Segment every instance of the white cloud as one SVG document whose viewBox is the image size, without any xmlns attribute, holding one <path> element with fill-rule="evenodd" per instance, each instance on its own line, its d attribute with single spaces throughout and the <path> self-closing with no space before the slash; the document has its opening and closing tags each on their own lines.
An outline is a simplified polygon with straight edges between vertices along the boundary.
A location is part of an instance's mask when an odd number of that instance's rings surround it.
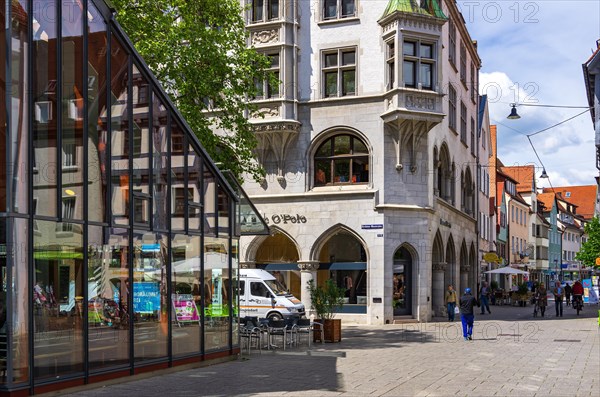
<svg viewBox="0 0 600 397">
<path fill-rule="evenodd" d="M 533 163 L 542 167 L 525 136 L 561 122 L 583 111 L 583 109 L 554 108 L 523 106 L 526 104 L 588 106 L 581 65 L 588 59 L 600 34 L 600 1 L 573 0 L 568 2 L 556 1 L 517 1 L 503 2 L 493 1 L 473 2 L 459 1 L 472 38 L 478 41 L 478 50 L 483 63 L 480 79 L 480 88 L 490 96 L 490 122 L 498 124 L 498 150 L 501 160 L 507 165 Z M 553 185 L 592 184 L 598 172 L 595 168 L 595 147 L 590 141 L 595 136 L 589 112 L 563 124 L 531 137 L 532 141 Z M 522 104 L 518 109 L 521 120 L 506 120 L 510 110 L 510 104 L 515 102 Z"/>
</svg>

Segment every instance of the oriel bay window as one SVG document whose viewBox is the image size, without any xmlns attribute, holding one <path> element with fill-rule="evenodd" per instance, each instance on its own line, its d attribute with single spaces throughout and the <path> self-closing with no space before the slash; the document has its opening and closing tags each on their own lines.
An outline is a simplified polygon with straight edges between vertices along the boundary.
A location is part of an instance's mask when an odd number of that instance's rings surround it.
<svg viewBox="0 0 600 397">
<path fill-rule="evenodd" d="M 316 152 L 314 160 L 314 186 L 346 184 L 356 184 L 369 182 L 369 154 L 366 145 L 359 139 L 351 135 L 344 134 L 334 136 L 328 139 L 320 145 Z"/>
<path fill-rule="evenodd" d="M 323 52 L 323 66 L 322 71 L 325 88 L 324 97 L 338 97 L 351 95 L 355 95 L 356 91 L 356 48 L 348 48 L 346 49 L 340 49 Z"/>
<path fill-rule="evenodd" d="M 352 17 L 356 15 L 356 0 L 323 0 L 323 19 L 325 20 L 338 19 Z"/>
<path fill-rule="evenodd" d="M 395 62 L 395 41 L 392 39 L 386 43 L 387 45 L 386 63 L 387 79 L 387 89 L 389 90 L 394 88 L 396 71 L 395 70 L 396 67 Z"/>
<path fill-rule="evenodd" d="M 436 61 L 435 48 L 434 44 L 411 39 L 403 41 L 403 75 L 404 85 L 407 87 L 432 90 L 434 86 L 434 74 Z"/>
<path fill-rule="evenodd" d="M 264 79 L 256 79 L 255 82 L 256 91 L 255 98 L 260 99 L 274 98 L 279 97 L 280 71 L 280 57 L 279 53 L 274 53 L 270 54 L 266 54 L 270 62 L 270 67 L 266 71 Z"/>
</svg>

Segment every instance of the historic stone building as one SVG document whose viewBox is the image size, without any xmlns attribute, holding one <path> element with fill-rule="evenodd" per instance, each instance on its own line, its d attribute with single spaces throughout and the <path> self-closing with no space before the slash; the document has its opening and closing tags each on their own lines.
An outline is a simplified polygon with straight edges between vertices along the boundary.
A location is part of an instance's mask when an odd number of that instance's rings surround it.
<svg viewBox="0 0 600 397">
<path fill-rule="evenodd" d="M 241 266 L 264 268 L 273 272 L 310 307 L 306 284 L 311 278 L 321 283 L 330 278 L 346 290 L 346 303 L 339 316 L 345 321 L 372 324 L 390 323 L 405 315 L 425 322 L 434 315 L 445 315 L 443 293 L 447 285 L 476 288 L 480 275 L 481 254 L 490 247 L 479 250 L 478 217 L 489 222 L 489 205 L 482 205 L 489 190 L 480 197 L 481 166 L 487 167 L 489 139 L 482 141 L 480 131 L 490 132 L 489 126 L 479 127 L 478 73 L 481 62 L 455 2 L 393 0 L 387 1 L 343 0 L 296 1 L 292 0 L 251 0 L 247 12 L 249 43 L 271 58 L 272 70 L 282 82 L 278 87 L 257 80 L 262 95 L 253 99 L 259 103 L 265 118 L 253 118 L 259 143 L 256 156 L 268 174 L 259 184 L 247 179 L 244 187 L 271 227 L 271 235 L 240 240 Z M 484 153 L 485 164 L 477 158 L 480 152 Z"/>
</svg>

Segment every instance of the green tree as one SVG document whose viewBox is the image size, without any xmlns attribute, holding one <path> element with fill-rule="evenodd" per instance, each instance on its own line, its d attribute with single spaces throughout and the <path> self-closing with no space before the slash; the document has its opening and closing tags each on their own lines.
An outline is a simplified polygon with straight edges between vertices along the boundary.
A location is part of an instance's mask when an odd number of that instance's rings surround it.
<svg viewBox="0 0 600 397">
<path fill-rule="evenodd" d="M 600 222 L 597 216 L 585 225 L 585 232 L 587 235 L 587 241 L 583 243 L 580 250 L 576 255 L 576 260 L 581 261 L 582 264 L 586 266 L 592 266 L 596 267 L 596 258 L 600 258 Z"/>
<path fill-rule="evenodd" d="M 269 62 L 267 58 L 248 46 L 243 11 L 238 0 L 134 0 L 111 0 L 118 11 L 116 17 L 152 71 L 161 83 L 214 161 L 222 163 L 224 169 L 230 169 L 239 179 L 244 171 L 257 180 L 264 175 L 264 171 L 254 159 L 255 137 L 247 116 L 258 109 L 247 101 L 256 93 L 256 81 L 275 78 L 265 72 Z"/>
</svg>

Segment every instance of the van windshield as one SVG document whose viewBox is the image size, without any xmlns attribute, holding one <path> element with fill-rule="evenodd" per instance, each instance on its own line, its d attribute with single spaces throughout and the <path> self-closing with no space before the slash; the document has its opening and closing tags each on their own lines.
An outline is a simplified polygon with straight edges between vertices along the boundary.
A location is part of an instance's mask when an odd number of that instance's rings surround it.
<svg viewBox="0 0 600 397">
<path fill-rule="evenodd" d="M 286 289 L 279 281 L 275 280 L 265 280 L 264 282 L 266 283 L 268 287 L 272 290 L 274 294 L 279 296 L 288 294 L 287 290 Z"/>
</svg>

